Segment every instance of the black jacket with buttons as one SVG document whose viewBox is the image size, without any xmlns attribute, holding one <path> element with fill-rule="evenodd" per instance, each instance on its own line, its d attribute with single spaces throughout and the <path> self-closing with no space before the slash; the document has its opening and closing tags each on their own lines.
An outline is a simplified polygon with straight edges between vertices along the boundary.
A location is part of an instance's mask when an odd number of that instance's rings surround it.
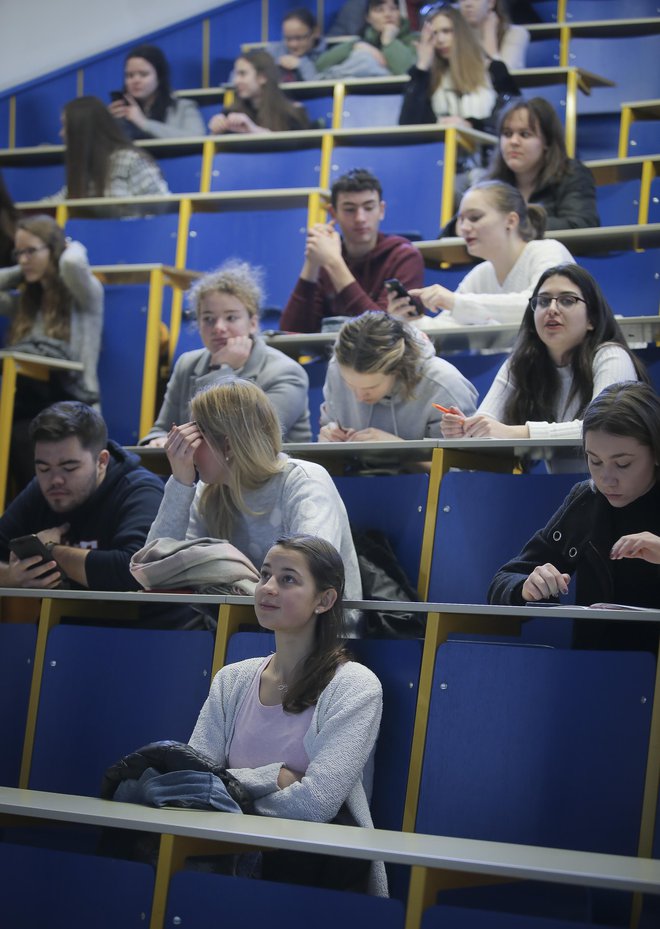
<svg viewBox="0 0 660 929">
<path fill-rule="evenodd" d="M 507 563 L 495 575 L 488 592 L 488 603 L 506 605 L 523 605 L 522 588 L 525 581 L 537 566 L 550 563 L 563 573 L 576 576 L 576 605 L 589 605 L 596 602 L 612 602 L 615 598 L 609 551 L 613 543 L 612 508 L 605 498 L 593 488 L 590 480 L 575 485 L 563 503 L 546 525 L 531 538 L 518 556 Z M 653 649 L 657 645 L 658 633 L 654 625 L 627 621 L 619 623 L 590 622 L 577 624 L 573 643 L 579 646 Z M 648 564 L 648 585 L 643 602 L 648 602 L 649 589 L 658 595 L 656 606 L 660 607 L 660 566 Z M 649 531 L 655 531 L 658 514 L 649 514 Z"/>
</svg>

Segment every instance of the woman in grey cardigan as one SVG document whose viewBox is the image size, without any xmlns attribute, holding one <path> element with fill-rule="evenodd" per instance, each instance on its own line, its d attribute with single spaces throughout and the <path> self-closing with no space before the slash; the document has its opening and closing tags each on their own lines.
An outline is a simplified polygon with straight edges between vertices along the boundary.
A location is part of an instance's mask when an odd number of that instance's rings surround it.
<svg viewBox="0 0 660 929">
<path fill-rule="evenodd" d="M 189 301 L 195 313 L 204 348 L 184 353 L 177 361 L 168 384 L 163 404 L 154 425 L 140 443 L 155 446 L 164 446 L 172 423 L 182 423 L 190 420 L 190 403 L 195 393 L 229 375 L 237 375 L 256 384 L 263 389 L 275 407 L 285 442 L 305 442 L 311 440 L 308 400 L 308 376 L 299 363 L 264 343 L 258 334 L 259 312 L 262 299 L 261 272 L 245 262 L 230 261 L 197 281 L 189 293 Z"/>
<path fill-rule="evenodd" d="M 266 555 L 255 593 L 255 612 L 260 625 L 275 634 L 276 651 L 265 658 L 252 658 L 224 667 L 215 677 L 189 743 L 229 770 L 250 793 L 256 813 L 314 822 L 338 821 L 373 828 L 368 800 L 373 776 L 373 757 L 382 711 L 382 689 L 379 681 L 366 667 L 351 660 L 341 640 L 344 567 L 336 548 L 321 539 L 302 535 L 277 539 Z M 323 856 L 303 856 L 274 851 L 263 853 L 263 878 L 289 880 L 295 875 L 296 882 L 388 894 L 383 863 L 358 862 Z"/>
</svg>

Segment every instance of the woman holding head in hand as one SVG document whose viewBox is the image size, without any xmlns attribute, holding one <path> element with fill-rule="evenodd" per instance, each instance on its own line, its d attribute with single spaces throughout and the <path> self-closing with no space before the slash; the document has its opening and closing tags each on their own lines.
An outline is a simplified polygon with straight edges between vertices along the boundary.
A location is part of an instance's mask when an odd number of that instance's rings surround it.
<svg viewBox="0 0 660 929">
<path fill-rule="evenodd" d="M 255 594 L 255 613 L 260 625 L 275 634 L 275 652 L 265 657 L 256 657 L 225 666 L 215 677 L 191 737 L 190 745 L 230 770 L 253 798 L 255 813 L 313 822 L 335 822 L 373 828 L 368 800 L 373 772 L 373 757 L 382 711 L 382 691 L 378 679 L 364 666 L 352 660 L 342 641 L 343 619 L 344 564 L 336 549 L 321 538 L 302 535 L 276 538 L 265 556 Z M 263 853 L 262 878 L 344 889 L 365 890 L 387 896 L 387 881 L 382 863 L 361 862 L 329 856 L 275 851 Z"/>
<path fill-rule="evenodd" d="M 449 362 L 436 356 L 434 347 L 427 337 L 401 321 L 379 311 L 370 311 L 346 322 L 338 334 L 334 355 L 329 364 L 323 394 L 319 442 L 414 440 L 440 436 L 441 412 L 432 404 L 436 403 L 448 407 L 463 404 L 467 410 L 474 409 L 478 394 L 475 387 Z"/>
<path fill-rule="evenodd" d="M 520 69 L 525 68 L 526 52 L 530 39 L 529 32 L 523 27 L 511 23 L 506 7 L 505 0 L 459 0 L 458 5 L 461 14 L 471 28 L 488 59 L 500 59 L 511 69 Z"/>
<path fill-rule="evenodd" d="M 284 533 L 317 535 L 337 547 L 345 566 L 347 595 L 351 599 L 361 599 L 362 591 L 358 564 L 345 507 L 333 482 L 326 470 L 318 464 L 291 458 L 281 452 L 281 429 L 274 406 L 264 392 L 252 382 L 235 378 L 226 379 L 196 394 L 191 403 L 191 420 L 170 428 L 165 447 L 173 475 L 166 484 L 163 500 L 147 541 L 165 537 L 179 540 L 208 537 L 228 540 L 255 564 L 259 565 L 276 538 Z"/>
<path fill-rule="evenodd" d="M 474 416 L 464 416 L 460 410 L 443 415 L 442 431 L 444 438 L 579 438 L 582 434 L 582 416 L 589 402 L 610 384 L 622 381 L 649 380 L 643 366 L 627 347 L 625 339 L 608 303 L 594 278 L 577 264 L 567 264 L 548 269 L 542 274 L 529 301 L 514 350 L 499 370 L 489 391 Z"/>
<path fill-rule="evenodd" d="M 284 442 L 305 442 L 311 439 L 308 399 L 308 376 L 300 364 L 267 344 L 259 335 L 259 312 L 263 299 L 262 270 L 241 261 L 231 260 L 196 281 L 189 293 L 189 303 L 194 311 L 204 348 L 184 353 L 177 361 L 168 384 L 163 403 L 153 427 L 140 444 L 164 447 L 172 422 L 181 423 L 189 420 L 190 402 L 198 391 L 229 375 L 239 375 L 261 387 L 274 405 L 281 424 Z"/>
<path fill-rule="evenodd" d="M 577 484 L 543 530 L 536 533 L 517 557 L 503 566 L 494 578 L 489 593 L 490 603 L 513 604 L 557 600 L 567 593 L 571 576 L 576 579 L 576 603 L 583 605 L 606 602 L 658 609 L 660 604 L 660 399 L 649 384 L 629 382 L 608 385 L 589 405 L 585 413 L 583 443 L 591 479 Z M 656 648 L 658 637 L 657 629 L 627 620 L 623 623 L 577 623 L 576 643 L 603 647 Z"/>
</svg>

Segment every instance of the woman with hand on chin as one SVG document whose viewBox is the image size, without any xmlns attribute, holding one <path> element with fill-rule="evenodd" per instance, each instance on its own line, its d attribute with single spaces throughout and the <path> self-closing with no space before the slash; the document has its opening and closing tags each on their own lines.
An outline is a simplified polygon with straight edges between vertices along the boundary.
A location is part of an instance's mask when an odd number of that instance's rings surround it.
<svg viewBox="0 0 660 929">
<path fill-rule="evenodd" d="M 108 106 L 111 115 L 120 121 L 131 139 L 156 138 L 192 137 L 205 135 L 204 122 L 196 103 L 191 100 L 174 97 L 171 90 L 169 63 L 160 48 L 150 45 L 140 45 L 129 51 L 125 59 L 123 95 Z"/>
<path fill-rule="evenodd" d="M 487 58 L 503 60 L 509 69 L 521 69 L 525 67 L 526 50 L 530 39 L 529 33 L 524 27 L 512 24 L 506 10 L 504 0 L 459 0 L 458 5 L 461 14 L 472 29 Z"/>
<path fill-rule="evenodd" d="M 545 527 L 534 535 L 518 556 L 503 566 L 496 575 L 489 590 L 489 603 L 515 605 L 556 600 L 567 593 L 571 576 L 576 576 L 576 604 L 615 603 L 654 609 L 660 608 L 660 399 L 650 384 L 629 382 L 610 385 L 592 401 L 585 412 L 583 444 L 591 479 L 577 484 Z M 657 651 L 658 627 L 627 620 L 621 623 L 576 623 L 574 645 L 616 648 L 648 648 Z"/>
<path fill-rule="evenodd" d="M 231 377 L 196 394 L 191 403 L 191 420 L 171 427 L 164 447 L 173 473 L 166 485 L 163 500 L 147 539 L 170 538 L 179 540 L 209 537 L 228 540 L 255 564 L 260 564 L 276 538 L 284 533 L 317 535 L 334 545 L 340 553 L 346 569 L 347 598 L 360 600 L 362 592 L 359 568 L 345 507 L 335 485 L 326 470 L 316 463 L 293 459 L 281 452 L 281 428 L 273 405 L 260 387 L 249 381 Z"/>
<path fill-rule="evenodd" d="M 460 410 L 443 415 L 441 432 L 445 438 L 579 438 L 582 434 L 582 417 L 589 402 L 610 384 L 626 381 L 649 380 L 643 366 L 628 348 L 619 326 L 597 283 L 587 271 L 574 264 L 565 264 L 545 271 L 534 290 L 523 319 L 517 341 L 512 354 L 499 370 L 488 393 L 473 416 L 464 416 Z"/>
<path fill-rule="evenodd" d="M 190 417 L 190 402 L 198 391 L 230 375 L 239 375 L 261 387 L 274 405 L 281 423 L 284 442 L 304 442 L 312 440 L 308 402 L 308 377 L 301 365 L 278 350 L 268 346 L 259 335 L 259 315 L 263 294 L 261 270 L 244 262 L 232 260 L 198 280 L 189 291 L 189 302 L 194 311 L 204 348 L 182 354 L 177 361 L 168 384 L 163 403 L 153 427 L 139 444 L 164 447 L 172 423 L 186 422 Z"/>
<path fill-rule="evenodd" d="M 441 413 L 433 404 L 474 410 L 478 394 L 475 388 L 452 364 L 436 356 L 434 347 L 425 335 L 380 311 L 369 311 L 345 323 L 338 335 L 334 355 L 329 364 L 323 391 L 324 399 L 321 409 L 320 442 L 413 440 L 440 436 Z"/>
<path fill-rule="evenodd" d="M 250 134 L 309 129 L 310 123 L 304 106 L 291 102 L 279 87 L 278 67 L 272 56 L 262 49 L 251 49 L 236 59 L 233 74 L 235 102 L 224 111 L 213 116 L 208 125 L 211 134 L 235 133 Z"/>
<path fill-rule="evenodd" d="M 541 273 L 559 263 L 572 262 L 573 258 L 563 244 L 555 240 L 543 238 L 545 227 L 545 214 L 541 207 L 527 205 L 519 192 L 513 186 L 497 181 L 484 181 L 468 189 L 461 200 L 457 221 L 457 231 L 465 240 L 468 254 L 483 260 L 464 277 L 455 292 L 438 284 L 409 291 L 420 298 L 423 304 L 432 309 L 445 311 L 439 318 L 417 317 L 424 328 L 435 328 L 440 325 L 484 325 L 493 323 L 520 324 L 533 289 Z M 416 317 L 415 312 L 407 298 L 400 298 L 391 304 L 388 312 L 401 317 Z"/>
<path fill-rule="evenodd" d="M 382 711 L 382 688 L 376 676 L 364 666 L 351 660 L 342 640 L 343 622 L 344 564 L 335 548 L 320 538 L 300 535 L 275 539 L 265 556 L 255 594 L 255 613 L 260 625 L 275 634 L 275 652 L 265 657 L 256 657 L 223 667 L 215 677 L 191 737 L 190 745 L 230 771 L 253 796 L 255 813 L 313 822 L 333 821 L 373 828 L 368 799 L 373 775 L 373 757 Z M 387 881 L 382 863 L 361 862 L 332 856 L 264 851 L 262 878 L 344 889 L 365 890 L 387 896 Z"/>
</svg>

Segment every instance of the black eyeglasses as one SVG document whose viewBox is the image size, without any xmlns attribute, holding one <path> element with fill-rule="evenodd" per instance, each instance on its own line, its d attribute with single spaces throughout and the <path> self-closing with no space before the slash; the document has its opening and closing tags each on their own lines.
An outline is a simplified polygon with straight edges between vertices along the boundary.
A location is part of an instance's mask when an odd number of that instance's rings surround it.
<svg viewBox="0 0 660 929">
<path fill-rule="evenodd" d="M 47 246 L 44 245 L 39 247 L 29 247 L 22 249 L 14 249 L 12 252 L 12 259 L 17 262 L 22 258 L 32 258 L 37 253 L 44 250 L 48 250 Z"/>
<path fill-rule="evenodd" d="M 563 310 L 570 310 L 574 308 L 578 302 L 587 303 L 584 299 L 572 293 L 562 293 L 556 296 L 546 294 L 542 294 L 530 299 L 530 304 L 533 310 L 545 310 L 550 308 L 553 302 L 556 302 L 557 307 Z"/>
</svg>

